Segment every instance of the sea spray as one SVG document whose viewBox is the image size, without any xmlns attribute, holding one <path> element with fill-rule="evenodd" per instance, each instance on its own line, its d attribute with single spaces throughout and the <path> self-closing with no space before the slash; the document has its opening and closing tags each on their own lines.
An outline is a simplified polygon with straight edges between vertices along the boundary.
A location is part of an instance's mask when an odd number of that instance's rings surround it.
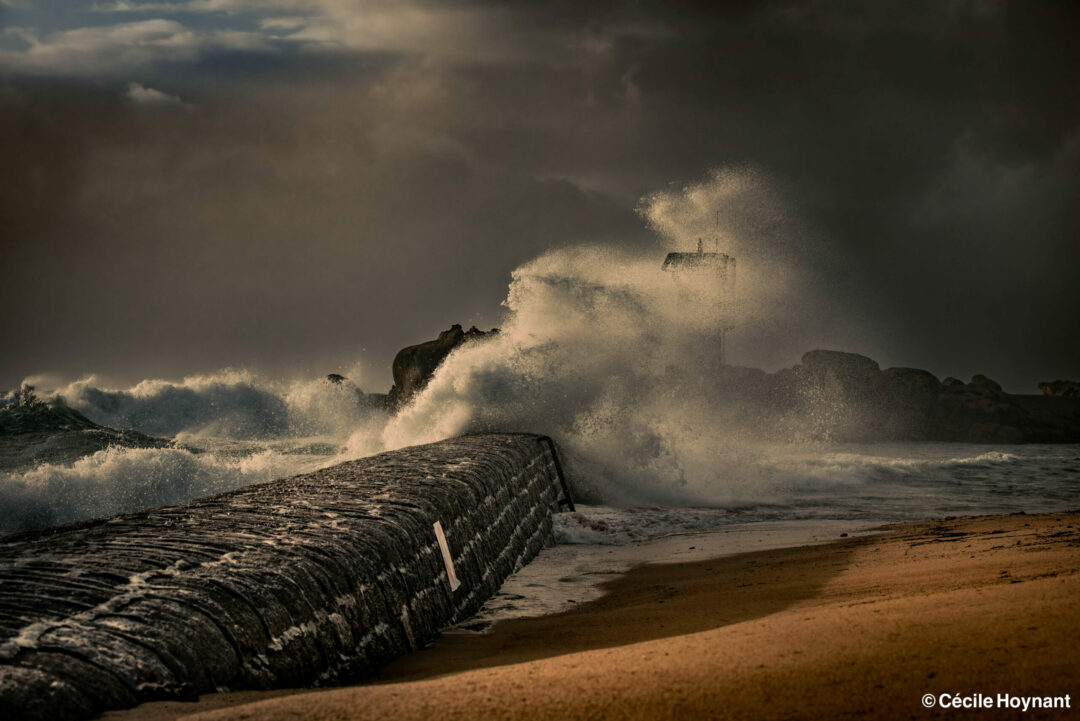
<svg viewBox="0 0 1080 721">
<path fill-rule="evenodd" d="M 0 533 L 60 524 L 70 521 L 179 503 L 191 499 L 310 470 L 320 465 L 320 459 L 282 454 L 267 450 L 236 458 L 209 453 L 198 454 L 179 448 L 149 449 L 110 448 L 79 460 L 70 465 L 43 464 L 26 472 L 0 473 Z"/>
<path fill-rule="evenodd" d="M 768 407 L 769 399 L 753 393 L 754 370 L 721 363 L 721 330 L 734 326 L 727 362 L 771 366 L 796 357 L 814 342 L 846 326 L 829 307 L 808 257 L 820 251 L 818 245 L 760 172 L 745 168 L 712 170 L 701 182 L 655 193 L 642 201 L 639 212 L 662 240 L 662 247 L 640 250 L 600 246 L 555 249 L 513 271 L 500 336 L 456 349 L 437 371 L 425 390 L 389 422 L 379 441 L 355 433 L 348 444 L 354 453 L 398 447 L 460 433 L 498 429 L 519 429 L 551 434 L 563 447 L 580 491 L 587 499 L 608 503 L 727 504 L 756 499 L 772 491 L 777 480 L 761 463 L 772 452 L 762 436 L 796 442 L 813 436 L 811 424 L 819 420 Z M 691 251 L 696 248 L 735 255 L 739 268 L 734 300 L 724 291 L 717 276 L 707 270 L 667 273 L 661 267 L 666 250 Z"/>
<path fill-rule="evenodd" d="M 178 381 L 147 379 L 129 388 L 111 388 L 102 386 L 94 375 L 59 387 L 54 392 L 68 404 L 96 422 L 109 427 L 137 430 L 146 434 L 192 440 L 200 438 L 254 440 L 310 436 L 346 437 L 358 426 L 379 412 L 358 402 L 357 386 L 352 382 L 332 383 L 321 379 L 286 382 L 266 379 L 248 371 L 228 369 L 212 374 L 191 376 Z"/>
<path fill-rule="evenodd" d="M 526 431 L 552 435 L 560 445 L 580 500 L 626 509 L 630 505 L 668 508 L 660 514 L 631 509 L 622 526 L 678 529 L 734 519 L 817 518 L 911 518 L 953 512 L 1068 508 L 1078 496 L 1077 451 L 1010 450 L 906 444 L 874 449 L 805 442 L 819 418 L 784 410 L 760 392 L 760 371 L 719 362 L 719 332 L 736 316 L 728 362 L 767 367 L 790 366 L 802 351 L 851 335 L 850 315 L 829 307 L 812 268 L 825 256 L 757 172 L 714 171 L 700 183 L 648 197 L 640 210 L 665 243 L 651 250 L 596 246 L 554 249 L 513 271 L 500 335 L 456 348 L 422 391 L 394 415 L 359 402 L 363 374 L 348 370 L 349 382 L 268 380 L 246 371 L 230 370 L 173 381 L 148 379 L 130 388 L 108 388 L 92 377 L 53 387 L 69 404 L 100 424 L 168 437 L 204 451 L 111 449 L 68 466 L 44 464 L 29 472 L 0 477 L 0 531 L 162 504 L 456 434 L 483 431 Z M 666 249 L 692 251 L 698 240 L 738 258 L 737 300 L 733 308 L 709 274 L 681 273 L 676 277 L 660 269 Z M 816 399 L 815 412 L 829 412 L 827 399 Z M 641 537 L 630 530 L 614 533 L 617 538 Z"/>
<path fill-rule="evenodd" d="M 460 347 L 445 360 L 421 395 L 390 420 L 381 438 L 381 447 L 394 448 L 462 433 L 493 429 L 530 430 L 551 434 L 562 444 L 584 495 L 616 503 L 639 502 L 676 503 L 728 501 L 741 493 L 752 430 L 736 404 L 726 401 L 713 382 L 721 369 L 718 352 L 723 312 L 715 280 L 706 274 L 686 274 L 676 280 L 662 270 L 655 256 L 600 247 L 553 250 L 513 272 L 501 334 L 491 339 Z M 358 434 L 350 440 L 350 449 L 369 451 L 372 439 Z"/>
<path fill-rule="evenodd" d="M 58 386 L 45 397 L 68 404 L 99 424 L 171 438 L 176 448 L 135 448 L 111 447 L 71 463 L 41 462 L 27 470 L 0 472 L 0 533 L 35 528 L 74 520 L 182 502 L 197 497 L 301 473 L 349 459 L 342 454 L 345 440 L 355 432 L 378 438 L 386 422 L 386 413 L 360 401 L 353 382 L 331 383 L 323 379 L 292 381 L 270 380 L 245 371 L 227 370 L 173 381 L 151 378 L 128 388 L 111 388 L 90 377 Z M 22 442 L 33 445 L 42 440 L 28 435 Z M 9 443 L 19 443 L 21 437 L 8 437 Z"/>
</svg>

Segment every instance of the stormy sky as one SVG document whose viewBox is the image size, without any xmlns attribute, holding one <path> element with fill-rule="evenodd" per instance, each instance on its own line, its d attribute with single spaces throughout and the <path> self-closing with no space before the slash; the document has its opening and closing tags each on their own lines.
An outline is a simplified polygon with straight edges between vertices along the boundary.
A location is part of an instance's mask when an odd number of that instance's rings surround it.
<svg viewBox="0 0 1080 721">
<path fill-rule="evenodd" d="M 1035 392 L 1036 381 L 1080 376 L 1080 111 L 1078 5 L 1068 2 L 946 0 L 931 2 L 486 2 L 406 0 L 99 0 L 0 0 L 0 311 L 4 336 L 0 389 L 40 372 L 71 378 L 93 372 L 121 383 L 236 367 L 316 375 L 363 362 L 367 390 L 386 390 L 393 352 L 456 323 L 496 325 L 512 269 L 549 248 L 597 242 L 656 249 L 659 261 L 667 248 L 636 209 L 649 194 L 698 182 L 714 169 L 741 169 L 763 179 L 785 218 L 773 226 L 817 279 L 801 331 L 757 329 L 732 338 L 732 360 L 777 369 L 813 346 L 859 351 L 888 365 L 924 366 L 940 376 L 986 373 L 1018 392 Z"/>
</svg>

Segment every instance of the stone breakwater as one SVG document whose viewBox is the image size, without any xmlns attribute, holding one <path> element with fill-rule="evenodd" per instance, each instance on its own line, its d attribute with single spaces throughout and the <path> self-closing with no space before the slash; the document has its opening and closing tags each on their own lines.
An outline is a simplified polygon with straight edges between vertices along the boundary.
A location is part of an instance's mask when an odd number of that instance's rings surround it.
<svg viewBox="0 0 1080 721">
<path fill-rule="evenodd" d="M 554 447 L 547 437 L 521 434 L 494 434 L 463 437 L 388 453 L 175 506 L 0 538 L 0 717 L 7 719 L 76 719 L 150 700 L 191 697 L 214 690 L 325 685 L 354 680 L 401 654 L 422 646 L 442 628 L 474 614 L 508 576 L 551 541 L 551 511 L 569 500 Z M 436 521 L 443 528 L 459 586 L 453 587 L 434 527 Z"/>
</svg>

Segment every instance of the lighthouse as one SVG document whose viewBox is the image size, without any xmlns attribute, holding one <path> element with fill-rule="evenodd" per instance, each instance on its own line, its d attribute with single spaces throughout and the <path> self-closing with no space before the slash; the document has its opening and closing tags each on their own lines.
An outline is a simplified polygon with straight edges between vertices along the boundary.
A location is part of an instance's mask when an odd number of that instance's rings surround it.
<svg viewBox="0 0 1080 721">
<path fill-rule="evenodd" d="M 719 241 L 714 241 L 718 249 L 713 252 L 704 252 L 703 241 L 699 237 L 696 252 L 668 252 L 661 269 L 669 272 L 677 282 L 681 274 L 712 274 L 718 286 L 718 298 L 720 318 L 720 362 L 726 364 L 727 340 L 728 333 L 734 326 L 735 280 L 736 262 L 734 257 L 718 251 Z"/>
</svg>

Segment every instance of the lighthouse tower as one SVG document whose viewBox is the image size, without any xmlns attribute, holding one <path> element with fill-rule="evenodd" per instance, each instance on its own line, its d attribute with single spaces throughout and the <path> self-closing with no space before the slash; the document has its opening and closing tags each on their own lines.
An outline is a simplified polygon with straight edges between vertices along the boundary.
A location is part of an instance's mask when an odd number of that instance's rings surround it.
<svg viewBox="0 0 1080 721">
<path fill-rule="evenodd" d="M 704 252 L 703 241 L 699 237 L 696 252 L 669 252 L 663 263 L 662 269 L 671 273 L 676 281 L 681 274 L 688 273 L 714 275 L 719 288 L 719 298 L 721 323 L 720 328 L 720 362 L 726 364 L 727 340 L 728 333 L 734 326 L 735 280 L 736 263 L 734 257 L 718 251 L 718 239 L 713 242 L 717 249 L 713 252 Z"/>
</svg>

